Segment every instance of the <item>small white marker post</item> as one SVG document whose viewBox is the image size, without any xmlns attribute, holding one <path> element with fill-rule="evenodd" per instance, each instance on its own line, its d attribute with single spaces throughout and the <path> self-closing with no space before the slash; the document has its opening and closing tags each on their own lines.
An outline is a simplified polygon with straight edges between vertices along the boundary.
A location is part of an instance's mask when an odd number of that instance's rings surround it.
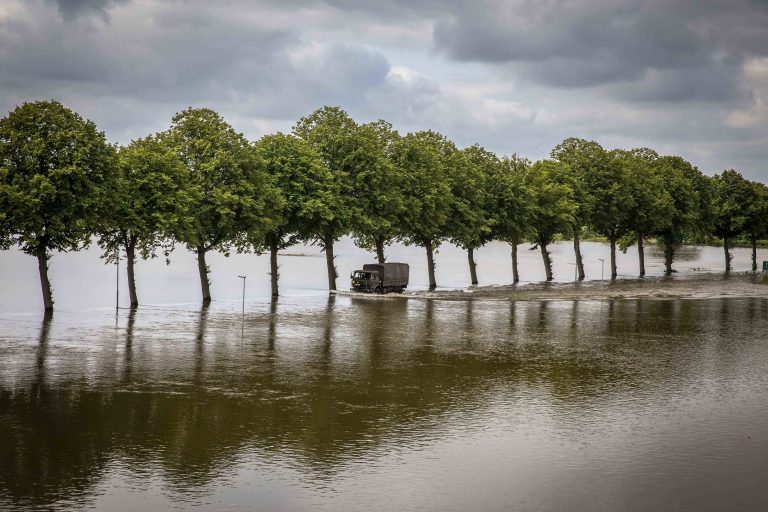
<svg viewBox="0 0 768 512">
<path fill-rule="evenodd" d="M 119 249 L 116 249 L 115 253 L 116 259 L 116 297 L 115 316 L 116 328 L 118 323 L 119 299 L 119 263 L 120 259 L 119 254 Z"/>
<path fill-rule="evenodd" d="M 245 291 L 245 281 L 247 276 L 243 275 L 239 275 L 237 276 L 243 280 L 242 297 L 242 315 L 244 319 L 244 311 Z"/>
<path fill-rule="evenodd" d="M 599 258 L 597 259 L 601 261 L 601 281 L 605 280 L 604 279 L 604 258 Z"/>
<path fill-rule="evenodd" d="M 120 309 L 119 308 L 119 263 L 120 259 L 119 254 L 119 250 L 116 250 L 115 254 L 116 256 L 116 310 Z"/>
<path fill-rule="evenodd" d="M 245 292 L 245 284 L 246 276 L 244 275 L 239 275 L 237 276 L 243 280 L 242 302 L 241 319 L 241 343 L 242 343 L 244 336 L 244 314 Z"/>
</svg>

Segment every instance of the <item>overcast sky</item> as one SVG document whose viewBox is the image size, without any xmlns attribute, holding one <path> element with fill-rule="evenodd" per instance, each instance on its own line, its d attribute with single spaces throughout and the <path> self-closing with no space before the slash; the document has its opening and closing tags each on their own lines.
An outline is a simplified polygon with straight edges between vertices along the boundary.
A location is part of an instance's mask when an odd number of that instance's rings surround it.
<svg viewBox="0 0 768 512">
<path fill-rule="evenodd" d="M 616 0 L 557 1 L 553 0 L 231 0 L 0 0 L 0 109 L 5 113 L 24 101 L 55 98 L 96 122 L 110 140 L 122 143 L 168 127 L 172 114 L 188 106 L 208 106 L 220 112 L 235 128 L 253 139 L 278 130 L 289 131 L 296 119 L 323 105 L 340 105 L 359 121 L 387 119 L 401 132 L 430 128 L 446 134 L 461 146 L 478 143 L 501 154 L 517 153 L 535 159 L 546 157 L 553 146 L 569 135 L 596 140 L 608 148 L 649 146 L 664 154 L 680 154 L 709 174 L 733 167 L 749 178 L 768 181 L 768 0 Z"/>
</svg>

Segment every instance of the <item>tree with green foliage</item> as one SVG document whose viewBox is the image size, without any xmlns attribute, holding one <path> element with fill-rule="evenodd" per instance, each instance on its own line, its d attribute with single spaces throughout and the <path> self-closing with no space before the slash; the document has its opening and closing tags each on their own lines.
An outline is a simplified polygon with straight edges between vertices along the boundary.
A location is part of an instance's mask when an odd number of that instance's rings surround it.
<svg viewBox="0 0 768 512">
<path fill-rule="evenodd" d="M 697 190 L 697 176 L 702 174 L 688 162 L 679 156 L 661 156 L 654 161 L 655 173 L 661 181 L 660 187 L 668 194 L 671 200 L 666 215 L 666 219 L 656 227 L 654 234 L 663 243 L 665 260 L 665 272 L 668 276 L 674 271 L 672 267 L 676 247 L 682 243 L 686 233 L 697 230 L 702 223 L 700 216 L 702 215 L 699 194 Z"/>
<path fill-rule="evenodd" d="M 394 162 L 398 172 L 403 176 L 407 195 L 405 199 L 406 208 L 403 220 L 403 242 L 409 245 L 418 245 L 425 248 L 426 253 L 430 289 L 436 288 L 434 252 L 446 235 L 445 228 L 450 218 L 452 198 L 446 162 L 452 158 L 457 150 L 453 144 L 440 134 L 430 131 L 408 133 L 394 144 L 393 152 Z"/>
<path fill-rule="evenodd" d="M 518 258 L 518 246 L 527 236 L 530 231 L 533 216 L 534 198 L 526 183 L 526 172 L 531 164 L 527 159 L 514 155 L 499 159 L 490 181 L 490 193 L 493 205 L 489 209 L 493 216 L 493 237 L 506 242 L 510 245 L 513 279 L 513 283 L 519 283 Z"/>
<path fill-rule="evenodd" d="M 104 257 L 107 262 L 117 262 L 122 251 L 126 262 L 130 303 L 131 307 L 138 306 L 134 269 L 137 253 L 144 259 L 156 256 L 160 249 L 167 255 L 172 248 L 175 236 L 189 228 L 188 219 L 182 214 L 190 208 L 190 196 L 186 188 L 188 172 L 180 158 L 175 154 L 154 135 L 132 142 L 118 151 L 118 163 L 105 188 L 109 203 L 109 207 L 100 219 L 98 230 L 99 234 L 99 244 L 104 250 Z"/>
<path fill-rule="evenodd" d="M 210 270 L 206 262 L 206 254 L 210 251 L 220 251 L 227 255 L 233 250 L 246 251 L 262 242 L 266 233 L 273 225 L 272 212 L 276 211 L 281 200 L 269 177 L 261 167 L 256 152 L 242 134 L 238 133 L 215 111 L 205 108 L 189 108 L 174 116 L 169 130 L 161 135 L 161 139 L 184 163 L 188 177 L 186 192 L 190 199 L 185 210 L 178 214 L 186 219 L 180 224 L 185 227 L 177 235 L 177 239 L 197 254 L 198 267 L 204 304 L 211 301 L 209 274 Z"/>
<path fill-rule="evenodd" d="M 392 155 L 393 147 L 399 136 L 389 123 L 380 120 L 375 122 L 359 125 L 355 132 L 356 143 L 350 157 L 350 175 L 351 189 L 355 202 L 355 212 L 351 224 L 351 231 L 356 244 L 360 247 L 375 252 L 379 263 L 385 263 L 385 246 L 391 244 L 401 232 L 400 225 L 405 209 L 403 179 L 393 163 Z"/>
<path fill-rule="evenodd" d="M 598 156 L 583 178 L 588 191 L 587 200 L 587 209 L 590 213 L 590 224 L 596 233 L 609 239 L 610 247 L 611 278 L 615 280 L 617 276 L 616 257 L 616 248 L 618 241 L 630 231 L 629 222 L 629 217 L 632 206 L 632 195 L 627 185 L 626 166 L 622 164 L 627 152 L 620 151 L 604 152 L 598 152 Z"/>
<path fill-rule="evenodd" d="M 620 246 L 623 251 L 636 242 L 638 253 L 639 277 L 645 277 L 645 260 L 644 245 L 646 237 L 668 229 L 675 212 L 673 199 L 667 190 L 657 162 L 659 158 L 656 152 L 647 148 L 638 148 L 626 152 L 622 155 L 621 160 L 625 168 L 626 184 L 631 194 L 632 198 L 628 219 L 628 226 L 631 232 L 620 241 Z"/>
<path fill-rule="evenodd" d="M 712 218 L 713 234 L 722 239 L 725 259 L 725 271 L 729 273 L 732 268 L 732 255 L 730 251 L 730 244 L 732 239 L 742 234 L 745 230 L 748 218 L 748 205 L 754 200 L 753 196 L 754 192 L 748 181 L 743 178 L 741 174 L 734 170 L 727 170 L 711 178 L 712 192 Z"/>
<path fill-rule="evenodd" d="M 300 119 L 293 129 L 293 134 L 306 141 L 317 151 L 331 174 L 334 189 L 338 195 L 333 216 L 317 227 L 314 237 L 326 254 L 329 290 L 336 290 L 337 271 L 335 265 L 334 242 L 351 231 L 353 219 L 360 214 L 354 193 L 351 176 L 358 174 L 360 159 L 353 156 L 360 156 L 358 132 L 358 126 L 342 108 L 325 106 Z"/>
<path fill-rule="evenodd" d="M 452 163 L 447 169 L 451 188 L 452 203 L 449 223 L 446 229 L 448 237 L 451 242 L 467 251 L 471 281 L 476 286 L 478 282 L 474 251 L 492 239 L 493 233 L 493 218 L 490 212 L 492 207 L 491 182 L 499 159 L 495 155 L 476 144 L 453 154 Z"/>
<path fill-rule="evenodd" d="M 572 137 L 566 139 L 555 147 L 551 153 L 551 158 L 567 165 L 567 172 L 563 174 L 572 190 L 574 202 L 576 206 L 573 216 L 574 221 L 569 232 L 573 238 L 573 245 L 578 279 L 583 280 L 585 276 L 582 254 L 580 244 L 580 234 L 590 222 L 590 209 L 594 204 L 590 197 L 590 190 L 586 183 L 586 177 L 592 168 L 598 168 L 605 163 L 606 151 L 596 142 Z"/>
<path fill-rule="evenodd" d="M 751 247 L 752 271 L 756 272 L 758 267 L 757 262 L 757 241 L 768 236 L 768 188 L 765 184 L 757 182 L 749 182 L 749 185 L 752 189 L 752 199 L 746 206 L 746 220 L 744 228 L 745 233 L 749 236 Z"/>
<path fill-rule="evenodd" d="M 533 164 L 526 172 L 526 182 L 533 197 L 534 206 L 532 211 L 531 228 L 529 239 L 534 249 L 538 247 L 541 252 L 547 282 L 553 279 L 551 255 L 548 250 L 548 245 L 555 241 L 556 235 L 567 232 L 572 228 L 574 221 L 574 213 L 577 207 L 573 197 L 573 189 L 564 182 L 563 175 L 569 172 L 567 166 L 560 162 L 552 160 L 541 160 Z"/>
<path fill-rule="evenodd" d="M 335 188 L 336 184 L 330 171 L 324 164 L 321 157 L 308 142 L 293 135 L 278 133 L 262 137 L 256 144 L 256 150 L 264 169 L 272 178 L 283 199 L 280 203 L 281 207 L 273 212 L 274 222 L 272 226 L 266 233 L 265 246 L 270 250 L 270 267 L 272 296 L 277 297 L 279 293 L 278 286 L 279 273 L 278 264 L 278 250 L 312 239 L 320 226 L 334 222 L 339 194 Z"/>
<path fill-rule="evenodd" d="M 713 224 L 712 178 L 704 174 L 696 167 L 692 165 L 680 167 L 687 179 L 691 183 L 693 190 L 698 198 L 698 203 L 695 208 L 695 213 L 687 230 L 688 236 L 706 236 L 710 234 L 713 228 Z"/>
<path fill-rule="evenodd" d="M 115 166 L 115 150 L 93 123 L 55 101 L 39 101 L 21 104 L 0 122 L 0 247 L 19 245 L 23 252 L 37 257 L 44 307 L 50 313 L 54 305 L 48 271 L 50 251 L 74 251 L 86 246 L 99 215 L 109 207 L 111 198 L 101 196 L 102 184 Z"/>
</svg>

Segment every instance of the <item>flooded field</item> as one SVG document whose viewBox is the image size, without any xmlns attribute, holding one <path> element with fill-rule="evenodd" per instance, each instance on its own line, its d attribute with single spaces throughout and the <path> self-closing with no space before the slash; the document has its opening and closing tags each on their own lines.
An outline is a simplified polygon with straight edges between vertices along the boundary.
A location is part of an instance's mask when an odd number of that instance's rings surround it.
<svg viewBox="0 0 768 512">
<path fill-rule="evenodd" d="M 114 267 L 103 268 L 95 252 L 57 256 L 51 264 L 58 309 L 51 319 L 42 316 L 33 259 L 10 251 L 0 256 L 0 390 L 0 510 L 318 510 L 533 511 L 760 510 L 768 500 L 768 405 L 768 288 L 747 275 L 702 275 L 690 268 L 717 266 L 720 248 L 691 248 L 676 277 L 663 279 L 660 260 L 650 260 L 655 276 L 640 282 L 631 277 L 633 254 L 622 255 L 619 270 L 626 278 L 612 284 L 598 281 L 604 246 L 590 243 L 587 270 L 593 280 L 577 286 L 569 284 L 568 245 L 555 246 L 557 284 L 509 287 L 508 250 L 502 245 L 479 252 L 481 287 L 466 288 L 466 256 L 447 246 L 438 256 L 438 280 L 445 286 L 432 296 L 423 291 L 421 251 L 398 247 L 392 254 L 412 264 L 416 285 L 403 297 L 326 296 L 323 258 L 308 247 L 282 258 L 284 294 L 276 303 L 269 300 L 265 261 L 252 255 L 212 259 L 214 303 L 201 309 L 193 259 L 181 254 L 169 268 L 159 261 L 138 265 L 140 297 L 148 304 L 135 311 L 114 309 Z M 350 269 L 371 257 L 346 243 L 339 249 L 340 289 Z M 521 271 L 535 281 L 542 269 L 534 253 L 526 253 Z M 241 315 L 239 273 L 248 273 L 245 314 Z M 736 269 L 747 268 L 747 251 L 737 251 Z"/>
</svg>

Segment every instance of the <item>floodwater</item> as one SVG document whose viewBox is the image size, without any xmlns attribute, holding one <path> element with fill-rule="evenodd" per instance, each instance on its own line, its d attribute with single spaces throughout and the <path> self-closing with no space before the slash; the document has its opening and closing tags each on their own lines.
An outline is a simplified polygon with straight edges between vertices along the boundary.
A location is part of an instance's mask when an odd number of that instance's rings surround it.
<svg viewBox="0 0 768 512">
<path fill-rule="evenodd" d="M 465 289 L 466 256 L 447 246 L 438 256 L 438 277 L 447 288 L 428 295 L 416 275 L 416 290 L 402 297 L 329 296 L 322 290 L 324 261 L 312 247 L 281 258 L 285 295 L 271 303 L 263 257 L 212 258 L 214 303 L 201 309 L 193 258 L 179 253 L 169 267 L 159 261 L 139 264 L 139 294 L 146 304 L 135 311 L 114 309 L 114 267 L 104 269 L 95 251 L 57 256 L 51 263 L 58 309 L 51 319 L 40 314 L 34 259 L 11 251 L 0 258 L 0 414 L 0 510 L 126 510 L 530 511 L 763 510 L 768 502 L 768 290 L 749 276 L 699 275 L 689 268 L 716 267 L 721 249 L 691 247 L 677 277 L 646 279 L 654 287 L 708 292 L 681 296 L 581 294 L 537 296 L 540 285 L 523 285 L 534 291 L 519 301 L 503 286 Z M 478 252 L 484 284 L 508 285 L 508 251 L 501 245 Z M 589 244 L 588 272 L 598 279 L 580 286 L 595 289 L 635 290 L 631 253 L 621 256 L 627 278 L 613 285 L 598 282 L 603 244 Z M 371 257 L 344 242 L 339 247 L 341 275 Z M 553 251 L 561 260 L 556 291 L 569 292 L 566 244 L 558 244 Z M 419 272 L 421 251 L 397 247 L 392 253 Z M 521 271 L 536 277 L 541 262 L 527 253 Z M 241 313 L 239 273 L 247 273 L 245 315 Z M 737 270 L 748 267 L 748 252 L 736 251 Z M 648 269 L 659 275 L 661 262 L 653 255 Z"/>
</svg>

